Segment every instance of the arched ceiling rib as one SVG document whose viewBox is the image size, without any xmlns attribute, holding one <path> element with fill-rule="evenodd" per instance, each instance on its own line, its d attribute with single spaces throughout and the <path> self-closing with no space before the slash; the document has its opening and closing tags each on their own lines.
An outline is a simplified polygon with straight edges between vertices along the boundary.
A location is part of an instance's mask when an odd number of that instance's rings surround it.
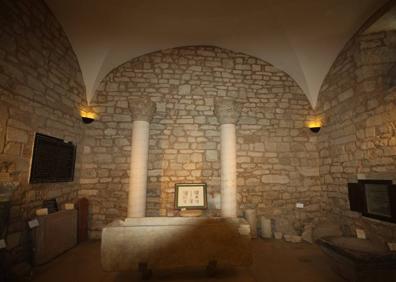
<svg viewBox="0 0 396 282">
<path fill-rule="evenodd" d="M 315 106 L 321 84 L 333 61 L 345 43 L 372 13 L 386 3 L 386 0 L 301 0 L 297 1 L 283 0 L 206 0 L 196 1 L 174 0 L 161 1 L 151 0 L 116 0 L 112 1 L 100 0 L 47 0 L 47 3 L 63 26 L 78 57 L 86 86 L 88 101 L 92 98 L 99 83 L 110 70 L 130 59 L 156 50 L 189 45 L 213 45 L 255 56 L 270 63 L 291 75 L 305 92 L 312 105 Z"/>
</svg>

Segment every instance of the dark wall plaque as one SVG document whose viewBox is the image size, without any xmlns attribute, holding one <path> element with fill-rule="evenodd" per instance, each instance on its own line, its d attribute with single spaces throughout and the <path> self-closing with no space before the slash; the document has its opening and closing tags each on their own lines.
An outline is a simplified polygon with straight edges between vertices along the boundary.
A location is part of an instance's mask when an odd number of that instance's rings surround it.
<svg viewBox="0 0 396 282">
<path fill-rule="evenodd" d="M 30 179 L 30 183 L 57 182 L 66 182 L 73 181 L 74 176 L 74 172 L 76 148 L 71 142 L 67 143 L 64 140 L 38 133 L 37 132 L 35 139 Z"/>
<path fill-rule="evenodd" d="M 350 206 L 350 209 L 361 213 L 365 216 L 385 221 L 396 222 L 396 185 L 393 185 L 391 180 L 359 180 L 358 183 L 348 183 L 348 194 Z"/>
</svg>

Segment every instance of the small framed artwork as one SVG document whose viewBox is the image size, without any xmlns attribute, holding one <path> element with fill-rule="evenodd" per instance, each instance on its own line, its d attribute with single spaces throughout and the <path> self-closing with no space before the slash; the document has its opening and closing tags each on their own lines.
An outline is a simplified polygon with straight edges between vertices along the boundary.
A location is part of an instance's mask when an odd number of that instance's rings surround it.
<svg viewBox="0 0 396 282">
<path fill-rule="evenodd" d="M 178 209 L 207 209 L 207 186 L 204 182 L 199 184 L 175 184 L 175 207 Z"/>
</svg>

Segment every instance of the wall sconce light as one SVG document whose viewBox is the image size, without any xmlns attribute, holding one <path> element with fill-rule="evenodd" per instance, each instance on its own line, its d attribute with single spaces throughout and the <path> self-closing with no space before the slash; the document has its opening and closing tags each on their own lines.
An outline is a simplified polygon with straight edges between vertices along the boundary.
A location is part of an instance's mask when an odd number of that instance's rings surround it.
<svg viewBox="0 0 396 282">
<path fill-rule="evenodd" d="M 310 127 L 310 130 L 315 133 L 318 133 L 320 131 L 321 127 Z"/>
<path fill-rule="evenodd" d="M 88 111 L 83 111 L 82 109 L 81 114 L 81 118 L 83 122 L 83 123 L 88 124 L 92 123 L 95 119 L 96 118 L 96 114 L 92 112 Z"/>
<path fill-rule="evenodd" d="M 320 131 L 322 124 L 321 120 L 317 119 L 318 120 L 312 120 L 308 122 L 307 123 L 307 127 L 314 133 L 318 133 Z"/>
</svg>

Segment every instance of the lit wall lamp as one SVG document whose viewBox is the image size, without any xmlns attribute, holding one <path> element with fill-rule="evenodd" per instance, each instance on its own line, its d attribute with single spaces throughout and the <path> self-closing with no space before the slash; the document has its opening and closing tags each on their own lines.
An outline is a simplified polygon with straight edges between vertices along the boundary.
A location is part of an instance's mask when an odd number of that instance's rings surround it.
<svg viewBox="0 0 396 282">
<path fill-rule="evenodd" d="M 320 131 L 322 125 L 322 121 L 319 119 L 314 119 L 316 120 L 312 120 L 307 122 L 307 126 L 312 132 L 317 133 Z"/>
<path fill-rule="evenodd" d="M 318 133 L 320 131 L 321 127 L 310 127 L 310 130 L 315 133 Z"/>
<path fill-rule="evenodd" d="M 81 110 L 81 118 L 83 122 L 83 123 L 88 124 L 92 123 L 96 118 L 96 114 L 94 112 L 90 111 Z"/>
</svg>

